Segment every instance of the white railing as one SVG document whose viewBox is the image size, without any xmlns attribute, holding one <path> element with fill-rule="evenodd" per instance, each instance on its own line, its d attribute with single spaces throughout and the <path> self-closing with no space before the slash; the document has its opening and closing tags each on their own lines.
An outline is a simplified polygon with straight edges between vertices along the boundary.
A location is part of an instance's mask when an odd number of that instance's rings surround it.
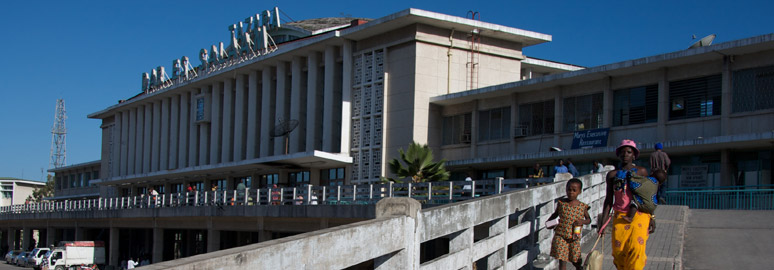
<svg viewBox="0 0 774 270">
<path fill-rule="evenodd" d="M 344 269 L 372 260 L 374 269 L 470 269 L 473 264 L 486 262 L 487 269 L 523 269 L 535 264 L 539 254 L 549 254 L 551 235 L 545 228 L 545 220 L 553 213 L 555 206 L 554 202 L 565 195 L 565 181 L 514 191 L 508 189 L 511 180 L 495 181 L 476 181 L 474 196 L 492 191 L 503 193 L 484 196 L 473 200 L 423 209 L 419 202 L 405 198 L 410 194 L 419 201 L 426 200 L 434 201 L 437 195 L 442 197 L 448 194 L 441 187 L 449 183 L 416 184 L 397 191 L 395 183 L 389 191 L 406 195 L 380 201 L 376 206 L 376 218 L 343 226 L 305 233 L 285 238 L 148 265 L 140 269 L 308 269 Z M 605 196 L 605 172 L 578 177 L 583 181 L 584 190 L 579 199 L 592 207 L 590 214 L 593 220 L 601 210 L 601 206 Z M 337 189 L 351 188 L 346 192 L 336 192 L 350 194 L 350 199 L 369 198 L 371 194 L 361 195 L 359 186 L 343 186 Z M 420 255 L 424 250 L 423 245 L 447 246 L 448 248 L 434 248 L 434 254 L 426 253 L 424 258 Z M 460 191 L 464 182 L 452 182 L 452 194 Z M 541 269 L 554 269 L 557 263 L 551 262 Z M 594 233 L 586 233 L 586 241 Z M 376 189 L 362 188 L 370 192 Z M 590 230 L 592 226 L 586 225 L 585 229 Z"/>
<path fill-rule="evenodd" d="M 129 209 L 142 208 L 192 207 L 203 206 L 218 206 L 223 207 L 234 206 L 273 205 L 330 205 L 373 204 L 385 197 L 409 197 L 426 204 L 445 204 L 478 197 L 499 194 L 505 191 L 527 187 L 538 184 L 553 182 L 553 178 L 543 178 L 539 179 L 506 179 L 471 181 L 455 181 L 412 183 L 390 183 L 362 185 L 316 186 L 308 185 L 304 187 L 250 189 L 238 190 L 206 191 L 160 194 L 156 196 L 142 195 L 137 196 L 72 200 L 23 204 L 0 207 L 0 214 L 14 214 L 83 211 Z M 464 189 L 467 184 L 471 189 Z"/>
</svg>

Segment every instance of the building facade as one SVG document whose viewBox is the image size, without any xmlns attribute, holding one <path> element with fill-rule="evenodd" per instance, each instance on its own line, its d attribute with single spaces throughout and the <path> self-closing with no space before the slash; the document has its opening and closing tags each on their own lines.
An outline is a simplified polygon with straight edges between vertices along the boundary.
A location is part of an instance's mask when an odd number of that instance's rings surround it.
<svg viewBox="0 0 774 270">
<path fill-rule="evenodd" d="M 186 71 L 156 83 L 138 95 L 88 116 L 102 121 L 101 185 L 113 187 L 110 196 L 137 193 L 142 189 L 136 183 L 171 192 L 181 191 L 191 185 L 200 190 L 217 186 L 233 189 L 237 182 L 246 180 L 251 187 L 264 187 L 276 184 L 288 186 L 375 182 L 386 173 L 384 164 L 413 141 L 429 143 L 431 97 L 520 80 L 523 69 L 533 76 L 576 70 L 580 67 L 535 59 L 526 62 L 521 48 L 550 41 L 548 35 L 415 9 L 408 9 L 383 18 L 369 21 L 355 20 L 327 31 L 282 43 L 277 46 L 222 58 L 211 65 L 213 57 L 203 50 L 203 55 L 209 56 L 190 78 L 179 79 L 192 73 Z M 288 31 L 281 27 L 275 27 L 274 32 Z"/>
<path fill-rule="evenodd" d="M 0 177 L 0 193 L 2 193 L 2 198 L 0 198 L 0 206 L 8 206 L 16 204 L 23 204 L 32 194 L 35 189 L 45 186 L 45 183 L 29 180 L 20 179 L 11 177 Z"/>
</svg>

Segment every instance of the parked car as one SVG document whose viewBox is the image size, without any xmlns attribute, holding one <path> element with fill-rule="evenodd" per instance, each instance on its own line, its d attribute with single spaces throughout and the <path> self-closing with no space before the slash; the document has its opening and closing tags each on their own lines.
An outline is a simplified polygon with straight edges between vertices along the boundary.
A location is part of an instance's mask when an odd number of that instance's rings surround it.
<svg viewBox="0 0 774 270">
<path fill-rule="evenodd" d="M 5 259 L 6 263 L 12 263 L 13 259 L 22 251 L 18 250 L 13 250 L 11 251 L 10 251 L 6 254 Z"/>
<path fill-rule="evenodd" d="M 15 265 L 19 266 L 23 266 L 27 263 L 26 262 L 27 255 L 30 253 L 25 251 L 26 252 L 22 252 L 17 256 L 15 261 L 14 262 Z"/>
<path fill-rule="evenodd" d="M 40 269 L 40 267 L 42 260 L 43 256 L 51 249 L 48 248 L 35 248 L 34 250 L 30 252 L 27 256 L 26 263 L 24 266 L 29 267 L 31 267 L 35 269 Z"/>
</svg>

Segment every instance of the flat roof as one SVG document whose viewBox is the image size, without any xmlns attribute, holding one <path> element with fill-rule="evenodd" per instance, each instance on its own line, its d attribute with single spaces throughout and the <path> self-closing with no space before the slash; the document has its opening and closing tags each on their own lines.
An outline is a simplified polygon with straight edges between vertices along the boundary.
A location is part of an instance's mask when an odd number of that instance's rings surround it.
<svg viewBox="0 0 774 270">
<path fill-rule="evenodd" d="M 563 73 L 550 75 L 527 80 L 519 81 L 454 93 L 431 97 L 429 102 L 440 105 L 450 105 L 463 103 L 484 98 L 493 98 L 514 93 L 521 93 L 563 85 L 570 85 L 602 79 L 607 77 L 634 74 L 672 66 L 703 62 L 713 60 L 728 55 L 734 55 L 745 54 L 774 49 L 774 33 L 701 47 L 630 60 L 594 67 Z"/>
<path fill-rule="evenodd" d="M 92 166 L 101 164 L 101 160 L 94 160 L 96 161 L 92 161 L 65 166 L 52 169 L 49 169 L 48 172 L 59 172 L 68 170 L 75 169 L 82 167 Z"/>
</svg>

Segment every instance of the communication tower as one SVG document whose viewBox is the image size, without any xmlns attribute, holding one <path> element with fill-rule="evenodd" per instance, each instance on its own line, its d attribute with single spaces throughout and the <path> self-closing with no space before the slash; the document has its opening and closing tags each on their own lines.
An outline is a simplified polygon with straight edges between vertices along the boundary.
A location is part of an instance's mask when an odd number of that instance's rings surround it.
<svg viewBox="0 0 774 270">
<path fill-rule="evenodd" d="M 57 99 L 54 123 L 52 129 L 52 140 L 50 154 L 50 160 L 49 169 L 55 169 L 64 166 L 66 162 L 66 134 L 65 119 L 66 121 L 65 103 L 64 99 Z"/>
</svg>

